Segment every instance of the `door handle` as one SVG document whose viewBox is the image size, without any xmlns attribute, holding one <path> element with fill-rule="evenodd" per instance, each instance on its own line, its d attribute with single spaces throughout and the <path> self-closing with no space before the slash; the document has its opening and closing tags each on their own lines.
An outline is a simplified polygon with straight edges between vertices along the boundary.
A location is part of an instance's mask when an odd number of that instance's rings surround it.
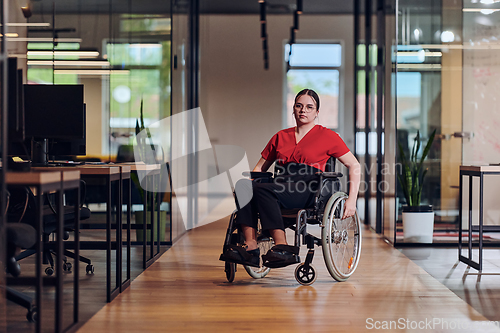
<svg viewBox="0 0 500 333">
<path fill-rule="evenodd" d="M 474 137 L 474 133 L 470 132 L 457 132 L 453 133 L 453 136 L 457 138 L 465 138 L 472 139 L 470 138 Z"/>
<path fill-rule="evenodd" d="M 448 140 L 452 138 L 450 137 L 461 138 L 466 138 L 470 140 L 470 139 L 474 137 L 474 133 L 470 132 L 455 132 L 452 134 L 436 134 L 436 138 L 437 138 L 444 140 Z"/>
</svg>

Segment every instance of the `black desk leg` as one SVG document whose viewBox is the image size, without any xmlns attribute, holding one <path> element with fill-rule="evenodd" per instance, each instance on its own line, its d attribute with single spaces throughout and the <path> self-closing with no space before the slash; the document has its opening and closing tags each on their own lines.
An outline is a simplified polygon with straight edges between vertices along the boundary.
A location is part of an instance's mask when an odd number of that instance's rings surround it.
<svg viewBox="0 0 500 333">
<path fill-rule="evenodd" d="M 63 226 L 64 222 L 64 211 L 62 197 L 63 196 L 62 189 L 62 182 L 61 184 L 61 190 L 56 193 L 57 207 L 58 213 L 57 236 L 57 252 L 55 265 L 56 267 L 56 282 L 55 305 L 55 332 L 62 332 L 63 328 L 62 314 L 63 306 L 63 270 L 62 266 L 64 253 L 63 242 L 62 243 L 63 238 L 64 228 Z"/>
<path fill-rule="evenodd" d="M 469 175 L 469 218 L 468 223 L 469 227 L 468 234 L 468 256 L 471 261 L 473 259 L 472 248 L 472 205 L 473 181 L 473 177 Z"/>
<path fill-rule="evenodd" d="M 106 242 L 107 240 L 106 247 L 106 282 L 107 298 L 107 302 L 111 302 L 111 243 L 111 205 L 112 201 L 111 194 L 111 181 L 110 177 L 107 177 L 106 182 L 107 205 L 106 208 Z"/>
<path fill-rule="evenodd" d="M 154 191 L 152 191 L 151 194 L 151 202 L 150 209 L 151 219 L 150 230 L 151 228 L 150 237 L 150 249 L 149 256 L 148 260 L 151 260 L 154 256 L 154 236 L 155 232 L 154 228 L 155 224 L 155 218 L 154 214 L 155 208 L 155 198 L 156 196 Z M 154 183 L 154 179 L 152 176 L 151 178 L 151 185 L 152 187 Z"/>
<path fill-rule="evenodd" d="M 118 203 L 116 211 L 116 255 L 116 288 L 118 288 L 121 293 L 122 275 L 122 215 L 123 193 L 123 188 L 122 184 L 123 180 L 122 178 L 122 174 L 120 171 L 120 177 L 117 185 L 118 189 L 118 193 L 117 195 L 118 199 Z"/>
<path fill-rule="evenodd" d="M 145 189 L 143 189 L 143 220 L 143 240 L 142 238 L 143 246 L 143 269 L 147 268 L 146 264 L 147 260 L 147 236 L 146 238 L 147 232 L 147 219 L 148 215 L 147 204 L 149 201 L 149 193 L 150 192 Z M 148 178 L 147 177 L 146 182 L 148 182 Z"/>
<path fill-rule="evenodd" d="M 132 205 L 131 190 L 132 183 L 131 182 L 131 178 L 129 178 L 127 182 L 128 186 L 127 193 L 128 197 L 127 216 L 127 280 L 129 284 L 131 280 L 131 209 Z"/>
<path fill-rule="evenodd" d="M 74 230 L 74 239 L 75 243 L 74 250 L 75 256 L 73 272 L 74 276 L 73 305 L 73 322 L 76 324 L 79 320 L 79 275 L 80 239 L 79 231 L 80 229 L 80 206 L 79 208 L 81 198 L 80 197 L 80 189 L 79 186 L 76 190 L 76 198 L 74 208 L 75 206 L 74 215 L 75 213 Z"/>
<path fill-rule="evenodd" d="M 483 196 L 484 176 L 482 172 L 480 175 L 479 202 L 479 271 L 482 271 L 482 264 L 483 244 Z"/>
<path fill-rule="evenodd" d="M 126 199 L 127 204 L 126 231 L 126 243 L 127 249 L 126 266 L 127 264 L 126 278 L 124 281 L 120 281 L 120 292 L 123 292 L 130 285 L 131 273 L 130 267 L 131 261 L 131 253 L 130 255 L 131 247 L 131 178 L 126 179 L 122 179 L 123 183 L 123 195 Z M 119 246 L 124 246 L 121 242 Z M 123 259 L 123 252 L 122 254 L 122 261 Z M 123 212 L 120 213 L 123 214 Z M 123 227 L 122 230 L 123 233 Z"/>
<path fill-rule="evenodd" d="M 460 172 L 459 187 L 459 222 L 458 220 L 459 226 L 459 233 L 458 238 L 459 242 L 458 247 L 459 252 L 458 255 L 458 259 L 460 260 L 462 253 L 462 225 L 463 215 L 462 211 L 463 207 L 463 176 Z"/>
<path fill-rule="evenodd" d="M 36 332 L 39 333 L 42 331 L 42 324 L 44 319 L 42 301 L 42 290 L 43 286 L 42 273 L 42 266 L 43 246 L 41 238 L 43 234 L 43 204 L 44 202 L 43 197 L 44 197 L 41 193 L 41 188 L 42 187 L 38 186 L 36 196 L 38 213 L 37 214 L 37 232 L 36 255 L 36 302 L 37 310 Z"/>
</svg>

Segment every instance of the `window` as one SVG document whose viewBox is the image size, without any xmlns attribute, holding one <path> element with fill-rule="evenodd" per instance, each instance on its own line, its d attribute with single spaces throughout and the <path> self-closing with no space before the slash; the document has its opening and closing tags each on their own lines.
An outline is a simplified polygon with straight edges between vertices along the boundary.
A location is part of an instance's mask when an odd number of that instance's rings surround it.
<svg viewBox="0 0 500 333">
<path fill-rule="evenodd" d="M 323 44 L 301 43 L 292 45 L 292 51 L 290 54 L 290 43 L 285 46 L 285 59 L 289 64 L 288 70 L 286 74 L 286 81 L 287 85 L 286 94 L 286 102 L 284 108 L 284 124 L 286 128 L 296 126 L 292 111 L 295 95 L 304 88 L 310 88 L 316 91 L 320 96 L 321 105 L 320 103 L 319 123 L 324 126 L 333 129 L 338 129 L 339 125 L 340 88 L 342 59 L 342 48 L 340 44 Z"/>
</svg>

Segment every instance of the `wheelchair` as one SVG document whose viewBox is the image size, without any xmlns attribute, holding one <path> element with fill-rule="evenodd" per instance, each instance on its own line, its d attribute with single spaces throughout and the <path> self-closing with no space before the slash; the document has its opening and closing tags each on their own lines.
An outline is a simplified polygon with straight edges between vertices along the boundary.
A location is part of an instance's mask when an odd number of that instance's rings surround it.
<svg viewBox="0 0 500 333">
<path fill-rule="evenodd" d="M 339 178 L 344 175 L 328 170 L 335 170 L 335 159 L 330 157 L 326 167 L 327 171 L 316 173 L 319 185 L 315 197 L 313 207 L 300 209 L 286 210 L 281 211 L 286 228 L 289 228 L 295 232 L 294 245 L 300 248 L 302 242 L 307 245 L 308 251 L 304 262 L 299 262 L 301 257 L 297 256 L 297 265 L 295 271 L 295 278 L 301 285 L 310 285 L 314 283 L 317 277 L 317 272 L 312 263 L 316 246 L 321 246 L 326 266 L 331 276 L 338 282 L 346 281 L 356 270 L 360 258 L 362 239 L 362 232 L 357 212 L 349 218 L 342 219 L 347 194 L 340 191 L 340 185 Z M 262 256 L 275 245 L 272 237 L 261 229 L 260 223 L 258 223 L 257 240 L 260 251 L 260 267 L 244 266 L 247 273 L 253 278 L 257 279 L 264 278 L 272 269 L 263 265 Z M 223 253 L 228 246 L 235 245 L 241 245 L 245 242 L 242 232 L 236 223 L 238 212 L 236 209 L 231 215 L 224 242 Z M 250 172 L 245 174 L 255 181 L 270 181 L 274 175 L 269 172 Z M 228 282 L 234 282 L 237 264 L 230 262 L 225 262 L 225 273 Z M 307 225 L 319 225 L 321 229 L 321 239 L 307 232 Z"/>
</svg>

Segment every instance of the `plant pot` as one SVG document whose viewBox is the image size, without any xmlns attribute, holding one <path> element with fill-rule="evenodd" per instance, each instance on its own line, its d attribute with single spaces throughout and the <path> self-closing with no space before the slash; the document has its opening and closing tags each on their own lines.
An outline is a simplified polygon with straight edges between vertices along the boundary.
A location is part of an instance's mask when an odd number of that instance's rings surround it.
<svg viewBox="0 0 500 333">
<path fill-rule="evenodd" d="M 403 225 L 404 241 L 414 243 L 432 243 L 433 239 L 434 223 L 434 213 L 432 210 L 432 206 L 421 206 L 411 207 L 407 206 L 403 208 Z"/>
<path fill-rule="evenodd" d="M 136 230 L 136 240 L 142 242 L 143 240 L 143 235 L 144 211 L 134 211 L 135 218 Z M 160 236 L 159 241 L 165 241 L 165 232 L 167 220 L 167 211 L 160 211 Z M 150 241 L 151 235 L 151 229 L 149 229 L 149 225 L 151 224 L 150 212 L 148 210 L 148 215 L 147 222 L 148 228 L 146 234 L 146 242 Z M 155 216 L 155 220 L 153 226 L 155 233 L 155 241 L 159 239 L 156 234 L 157 222 L 157 212 L 154 212 Z"/>
</svg>

